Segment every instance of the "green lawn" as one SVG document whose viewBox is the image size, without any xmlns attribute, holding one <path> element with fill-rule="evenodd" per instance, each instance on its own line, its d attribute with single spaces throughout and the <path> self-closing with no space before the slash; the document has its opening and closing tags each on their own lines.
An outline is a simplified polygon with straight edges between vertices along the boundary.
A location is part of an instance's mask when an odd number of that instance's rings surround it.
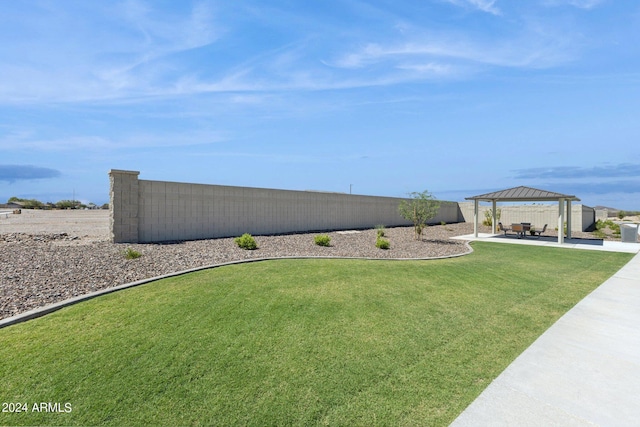
<svg viewBox="0 0 640 427">
<path fill-rule="evenodd" d="M 283 260 L 228 266 L 168 279 L 94 299 L 37 319 L 0 330 L 0 395 L 2 402 L 26 402 L 28 413 L 0 413 L 0 425 L 332 425 L 447 425 L 520 353 L 564 313 L 632 258 L 628 254 L 482 243 L 474 243 L 475 253 L 461 258 L 427 261 Z M 33 405 L 45 402 L 71 412 L 34 412 Z"/>
</svg>

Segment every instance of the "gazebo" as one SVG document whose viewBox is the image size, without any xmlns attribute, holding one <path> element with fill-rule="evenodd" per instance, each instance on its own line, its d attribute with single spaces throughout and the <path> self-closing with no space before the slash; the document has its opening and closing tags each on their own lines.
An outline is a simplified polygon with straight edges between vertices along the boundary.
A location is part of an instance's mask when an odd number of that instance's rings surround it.
<svg viewBox="0 0 640 427">
<path fill-rule="evenodd" d="M 565 217 L 565 201 L 567 208 L 567 213 L 566 217 L 567 227 L 567 238 L 571 238 L 571 201 L 581 201 L 575 196 L 522 186 L 512 188 L 465 198 L 474 201 L 474 237 L 478 238 L 478 224 L 479 202 L 482 201 L 492 202 L 492 210 L 493 214 L 492 223 L 492 230 L 493 234 L 497 234 L 496 202 L 558 202 L 559 206 L 558 213 L 558 243 L 562 244 L 564 241 L 564 234 L 562 231 L 564 227 Z"/>
</svg>

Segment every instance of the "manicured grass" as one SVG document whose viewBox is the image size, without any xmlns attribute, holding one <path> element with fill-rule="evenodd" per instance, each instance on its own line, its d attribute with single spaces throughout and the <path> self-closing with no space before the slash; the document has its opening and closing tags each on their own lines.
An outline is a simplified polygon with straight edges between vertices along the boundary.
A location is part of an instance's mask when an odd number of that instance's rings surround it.
<svg viewBox="0 0 640 427">
<path fill-rule="evenodd" d="M 230 266 L 169 279 L 95 299 L 35 320 L 0 330 L 0 395 L 2 402 L 27 402 L 29 413 L 0 414 L 1 425 L 331 425 L 447 425 L 520 353 L 564 313 L 633 257 L 627 254 L 508 245 L 474 243 L 475 254 L 455 259 L 423 261 L 285 260 Z M 34 402 L 71 403 L 71 413 L 32 412 Z"/>
</svg>

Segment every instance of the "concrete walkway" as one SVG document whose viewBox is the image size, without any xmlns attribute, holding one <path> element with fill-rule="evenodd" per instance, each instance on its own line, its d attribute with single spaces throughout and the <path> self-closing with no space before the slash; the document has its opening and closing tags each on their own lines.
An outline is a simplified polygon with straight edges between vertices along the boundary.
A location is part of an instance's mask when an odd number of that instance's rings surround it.
<svg viewBox="0 0 640 427">
<path fill-rule="evenodd" d="M 577 249 L 607 251 L 634 253 L 640 252 L 640 243 L 627 243 L 616 241 L 606 241 L 599 239 L 570 238 L 565 240 L 564 244 L 559 244 L 556 237 L 529 237 L 520 239 L 512 235 L 479 233 L 477 238 L 472 234 L 460 236 L 452 237 L 454 239 L 473 241 L 485 241 L 499 243 L 533 245 L 573 249 Z"/>
<path fill-rule="evenodd" d="M 484 426 L 640 426 L 640 254 L 637 254 L 630 262 L 562 317 L 511 364 L 451 425 L 455 427 Z M 602 245 L 600 250 L 620 250 L 626 252 L 635 249 L 625 245 L 635 245 L 640 251 L 640 244 L 624 244 Z"/>
</svg>

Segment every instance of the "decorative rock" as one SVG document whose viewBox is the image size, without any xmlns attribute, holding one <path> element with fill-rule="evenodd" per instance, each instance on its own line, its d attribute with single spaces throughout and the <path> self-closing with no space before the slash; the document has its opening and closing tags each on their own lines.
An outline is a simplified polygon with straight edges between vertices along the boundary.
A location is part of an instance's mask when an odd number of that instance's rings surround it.
<svg viewBox="0 0 640 427">
<path fill-rule="evenodd" d="M 468 249 L 464 242 L 449 240 L 450 236 L 470 233 L 472 226 L 465 223 L 428 227 L 421 242 L 413 240 L 413 229 L 409 227 L 386 228 L 386 236 L 392 243 L 390 250 L 380 251 L 375 246 L 376 230 L 363 230 L 358 233 L 345 234 L 337 232 L 323 233 L 331 237 L 331 247 L 320 247 L 314 243 L 314 234 L 294 234 L 274 236 L 255 236 L 258 246 L 256 251 L 246 251 L 239 248 L 232 238 L 228 238 L 161 244 L 117 244 L 109 243 L 106 236 L 100 241 L 82 238 L 64 232 L 48 234 L 9 233 L 0 235 L 0 318 L 9 317 L 39 307 L 91 292 L 142 279 L 202 266 L 243 259 L 294 256 L 353 257 L 388 259 L 395 258 L 423 258 L 447 256 L 465 253 Z M 123 254 L 127 247 L 143 254 L 139 259 L 127 260 Z"/>
</svg>

